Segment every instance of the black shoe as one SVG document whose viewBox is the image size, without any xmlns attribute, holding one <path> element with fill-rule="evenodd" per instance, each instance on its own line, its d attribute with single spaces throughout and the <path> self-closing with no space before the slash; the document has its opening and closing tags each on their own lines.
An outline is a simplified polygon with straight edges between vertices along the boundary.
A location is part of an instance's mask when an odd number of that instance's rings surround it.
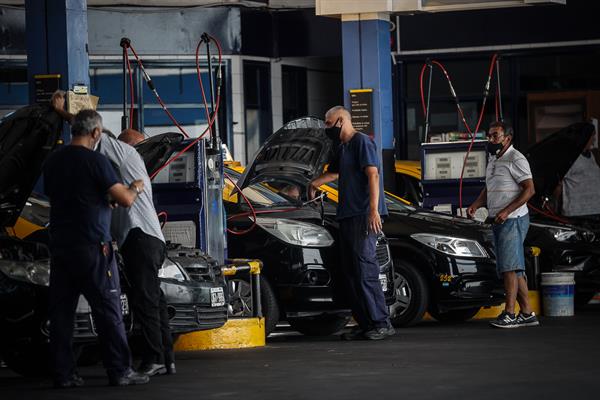
<svg viewBox="0 0 600 400">
<path fill-rule="evenodd" d="M 540 325 L 536 315 L 534 311 L 529 314 L 520 313 L 517 317 L 516 322 L 519 327 L 536 326 Z"/>
<path fill-rule="evenodd" d="M 174 361 L 166 364 L 166 374 L 172 375 L 176 374 L 176 369 Z"/>
<path fill-rule="evenodd" d="M 65 380 L 55 380 L 54 383 L 54 387 L 60 389 L 65 389 L 69 388 L 82 387 L 84 384 L 84 380 L 76 373 L 74 373 L 71 377 Z"/>
<path fill-rule="evenodd" d="M 118 377 L 109 377 L 109 384 L 112 386 L 121 386 L 136 385 L 145 384 L 149 382 L 149 378 L 147 375 L 136 372 L 130 369 L 123 375 Z"/>
<path fill-rule="evenodd" d="M 355 340 L 363 340 L 365 339 L 364 335 L 365 331 L 361 328 L 359 327 L 355 327 L 349 332 L 344 333 L 340 336 L 342 340 L 350 341 Z"/>
<path fill-rule="evenodd" d="M 162 375 L 167 373 L 167 369 L 165 365 L 165 364 L 146 363 L 142 363 L 138 369 L 137 372 L 148 376 Z"/>
<path fill-rule="evenodd" d="M 518 326 L 517 319 L 514 314 L 506 313 L 508 312 L 504 311 L 495 319 L 490 321 L 490 325 L 494 327 L 501 328 L 517 328 Z"/>
<path fill-rule="evenodd" d="M 388 336 L 392 336 L 395 332 L 394 328 L 385 327 L 381 327 L 379 328 L 375 328 L 365 332 L 364 337 L 368 340 L 380 340 L 384 339 Z"/>
</svg>

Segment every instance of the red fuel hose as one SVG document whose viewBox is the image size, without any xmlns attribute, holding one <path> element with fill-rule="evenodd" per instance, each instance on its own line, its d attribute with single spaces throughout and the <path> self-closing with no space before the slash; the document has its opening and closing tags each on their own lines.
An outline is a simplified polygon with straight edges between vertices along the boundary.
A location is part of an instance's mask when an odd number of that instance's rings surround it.
<svg viewBox="0 0 600 400">
<path fill-rule="evenodd" d="M 128 71 L 130 84 L 130 97 L 131 99 L 130 104 L 129 127 L 131 129 L 133 129 L 133 125 L 134 103 L 134 92 L 133 75 L 129 58 L 128 52 L 126 50 L 124 53 Z"/>
</svg>

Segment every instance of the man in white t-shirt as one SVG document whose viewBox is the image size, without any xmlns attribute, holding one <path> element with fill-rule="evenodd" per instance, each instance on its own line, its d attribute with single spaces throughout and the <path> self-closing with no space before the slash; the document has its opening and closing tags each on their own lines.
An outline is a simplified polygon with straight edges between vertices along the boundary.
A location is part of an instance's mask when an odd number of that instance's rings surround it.
<svg viewBox="0 0 600 400">
<path fill-rule="evenodd" d="M 529 164 L 526 158 L 512 146 L 513 131 L 501 122 L 492 122 L 488 132 L 488 149 L 489 157 L 486 172 L 486 186 L 472 205 L 466 210 L 471 219 L 478 208 L 487 205 L 494 236 L 497 273 L 503 277 L 506 294 L 505 309 L 496 319 L 490 322 L 492 326 L 500 328 L 510 328 L 539 325 L 536 315 L 530 309 L 528 298 L 528 290 L 525 272 L 525 261 L 523 244 L 529 227 L 529 219 L 527 202 L 535 192 Z M 522 311 L 515 317 L 515 306 L 517 300 Z"/>
</svg>

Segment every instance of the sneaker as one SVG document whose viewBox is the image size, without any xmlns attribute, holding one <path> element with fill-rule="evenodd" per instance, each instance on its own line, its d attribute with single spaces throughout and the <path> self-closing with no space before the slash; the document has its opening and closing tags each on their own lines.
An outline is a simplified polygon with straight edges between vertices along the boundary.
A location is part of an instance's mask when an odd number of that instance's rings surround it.
<svg viewBox="0 0 600 400">
<path fill-rule="evenodd" d="M 139 374 L 144 374 L 150 377 L 157 375 L 162 375 L 167 373 L 167 368 L 165 364 L 145 363 L 143 363 L 138 369 Z"/>
<path fill-rule="evenodd" d="M 84 385 L 84 380 L 77 373 L 73 373 L 68 379 L 64 380 L 55 380 L 54 383 L 54 387 L 58 389 L 64 389 L 71 388 L 80 387 Z"/>
<path fill-rule="evenodd" d="M 340 336 L 342 340 L 350 341 L 355 340 L 363 340 L 365 339 L 364 335 L 365 331 L 361 328 L 359 327 L 355 327 L 349 332 L 344 333 Z"/>
<path fill-rule="evenodd" d="M 517 319 L 514 314 L 506 313 L 508 312 L 504 311 L 495 319 L 490 321 L 490 325 L 494 327 L 501 328 L 514 328 L 518 327 Z"/>
<path fill-rule="evenodd" d="M 149 379 L 148 375 L 143 374 L 136 372 L 130 369 L 121 376 L 109 376 L 109 384 L 112 386 L 123 386 L 144 384 L 148 383 Z"/>
<path fill-rule="evenodd" d="M 516 320 L 517 325 L 520 327 L 534 326 L 538 326 L 539 325 L 539 321 L 534 311 L 529 314 L 519 313 Z"/>
<path fill-rule="evenodd" d="M 392 336 L 395 332 L 394 328 L 386 327 L 381 327 L 379 328 L 375 328 L 365 332 L 364 337 L 369 340 L 380 340 L 384 339 L 388 336 Z"/>
</svg>

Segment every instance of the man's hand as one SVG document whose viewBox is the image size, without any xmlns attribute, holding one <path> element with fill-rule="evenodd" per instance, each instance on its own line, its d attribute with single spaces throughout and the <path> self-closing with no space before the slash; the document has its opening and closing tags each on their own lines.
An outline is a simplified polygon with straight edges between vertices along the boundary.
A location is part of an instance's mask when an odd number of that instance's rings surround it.
<svg viewBox="0 0 600 400">
<path fill-rule="evenodd" d="M 65 92 L 60 90 L 56 90 L 53 94 L 50 101 L 51 106 L 56 110 L 64 110 L 65 102 Z"/>
<path fill-rule="evenodd" d="M 504 209 L 503 208 L 496 216 L 494 222 L 498 224 L 502 224 L 507 220 L 510 213 L 510 212 Z"/>
<path fill-rule="evenodd" d="M 142 193 L 144 189 L 144 184 L 143 180 L 139 179 L 134 181 L 130 184 L 130 188 L 135 191 L 138 194 Z"/>
<path fill-rule="evenodd" d="M 468 218 L 473 219 L 477 210 L 479 207 L 474 204 L 473 204 L 467 208 L 467 214 Z"/>
<path fill-rule="evenodd" d="M 372 210 L 369 212 L 368 221 L 368 230 L 371 232 L 378 234 L 382 232 L 382 224 L 380 216 L 378 211 L 376 210 Z"/>
</svg>

